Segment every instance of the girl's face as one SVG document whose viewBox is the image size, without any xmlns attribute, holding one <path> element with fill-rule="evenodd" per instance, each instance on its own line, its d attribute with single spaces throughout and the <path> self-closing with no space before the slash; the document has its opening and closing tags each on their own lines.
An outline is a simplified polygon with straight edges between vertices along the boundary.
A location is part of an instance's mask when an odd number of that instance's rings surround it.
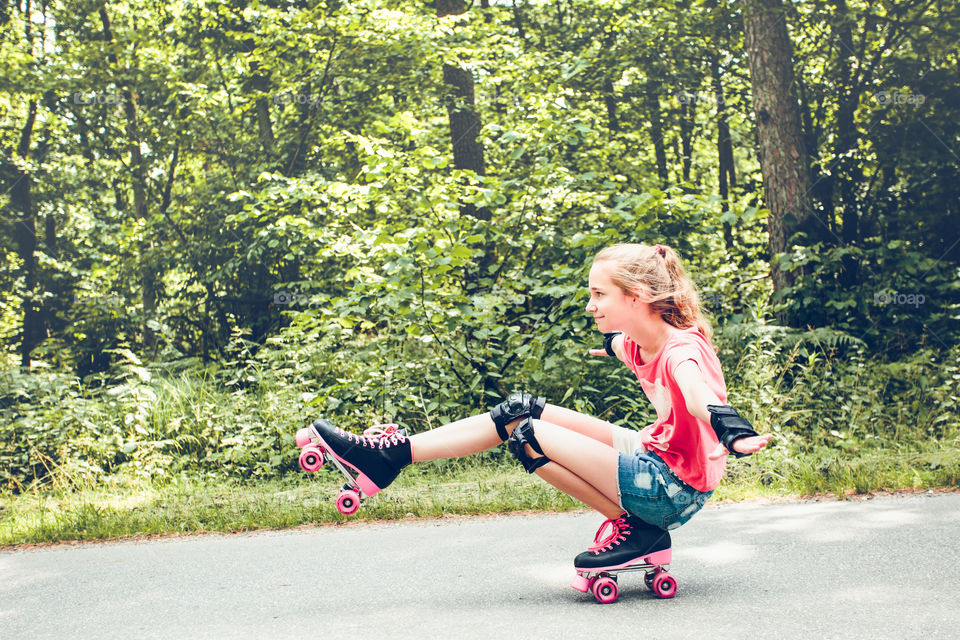
<svg viewBox="0 0 960 640">
<path fill-rule="evenodd" d="M 611 266 L 608 261 L 600 261 L 594 263 L 590 271 L 589 281 L 590 298 L 585 311 L 593 316 L 600 332 L 624 331 L 632 321 L 636 322 L 638 309 L 640 302 L 637 296 L 625 294 L 621 288 L 613 283 L 610 278 Z"/>
</svg>

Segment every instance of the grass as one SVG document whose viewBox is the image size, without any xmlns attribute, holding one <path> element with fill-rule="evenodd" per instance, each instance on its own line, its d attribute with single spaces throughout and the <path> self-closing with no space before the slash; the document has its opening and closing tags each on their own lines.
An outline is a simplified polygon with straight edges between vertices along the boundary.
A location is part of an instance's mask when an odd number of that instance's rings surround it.
<svg viewBox="0 0 960 640">
<path fill-rule="evenodd" d="M 823 451 L 789 454 L 786 450 L 774 448 L 768 454 L 729 463 L 727 476 L 714 496 L 734 500 L 782 494 L 801 496 L 832 494 L 842 497 L 851 494 L 867 494 L 880 491 L 911 490 L 960 487 L 960 449 L 953 446 L 933 442 L 920 449 L 872 449 L 859 453 L 844 454 L 833 451 L 827 454 Z"/>
<path fill-rule="evenodd" d="M 343 478 L 327 468 L 312 477 L 297 473 L 281 479 L 244 482 L 208 479 L 183 475 L 158 484 L 131 477 L 112 478 L 110 484 L 98 483 L 12 495 L 0 495 L 0 547 L 68 541 L 101 540 L 145 536 L 280 529 L 312 524 L 532 511 L 564 511 L 582 508 L 581 504 L 511 464 L 457 461 L 412 466 L 387 490 L 365 502 L 357 513 L 347 518 L 337 512 L 332 501 Z M 960 486 L 960 450 L 932 444 L 924 451 L 884 450 L 826 458 L 819 454 L 789 454 L 785 448 L 774 447 L 764 455 L 730 462 L 728 475 L 713 497 L 719 501 L 825 494 L 846 495 L 884 490 L 925 489 Z"/>
<path fill-rule="evenodd" d="M 110 486 L 91 486 L 0 497 L 0 546 L 45 543 L 69 540 L 100 540 L 129 537 L 189 533 L 250 531 L 260 529 L 278 529 L 318 523 L 336 523 L 359 520 L 395 520 L 410 516 L 435 517 L 450 514 L 498 513 L 529 510 L 566 510 L 578 507 L 578 503 L 521 470 L 510 467 L 468 466 L 454 476 L 449 468 L 427 465 L 402 475 L 388 490 L 366 501 L 357 513 L 347 518 L 336 511 L 333 501 L 343 477 L 325 470 L 312 477 L 297 475 L 278 480 L 261 480 L 247 483 L 186 477 L 158 486 L 129 478 L 120 480 Z"/>
</svg>

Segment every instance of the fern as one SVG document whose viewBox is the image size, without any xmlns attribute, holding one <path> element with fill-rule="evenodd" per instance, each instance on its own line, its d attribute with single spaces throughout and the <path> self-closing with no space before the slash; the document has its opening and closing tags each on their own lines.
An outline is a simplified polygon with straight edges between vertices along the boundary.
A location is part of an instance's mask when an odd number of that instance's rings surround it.
<svg viewBox="0 0 960 640">
<path fill-rule="evenodd" d="M 716 330 L 717 340 L 734 344 L 763 338 L 783 350 L 790 350 L 800 346 L 814 346 L 825 352 L 831 352 L 854 348 L 867 348 L 864 340 L 847 332 L 827 327 L 821 327 L 804 330 L 779 325 L 767 324 L 759 321 L 747 323 L 733 323 L 722 325 Z"/>
</svg>

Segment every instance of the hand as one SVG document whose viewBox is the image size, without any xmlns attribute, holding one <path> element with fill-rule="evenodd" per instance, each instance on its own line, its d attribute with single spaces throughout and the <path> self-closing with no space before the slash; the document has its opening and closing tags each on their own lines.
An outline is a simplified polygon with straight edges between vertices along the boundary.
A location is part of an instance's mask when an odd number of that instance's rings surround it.
<svg viewBox="0 0 960 640">
<path fill-rule="evenodd" d="M 614 344 L 614 340 L 622 334 L 621 330 L 613 332 L 604 332 L 604 347 L 601 349 L 590 349 L 588 353 L 593 356 L 608 356 L 613 355 Z"/>
<path fill-rule="evenodd" d="M 736 452 L 744 454 L 751 454 L 756 452 L 765 447 L 773 437 L 772 433 L 754 436 L 740 438 L 733 442 L 733 448 Z M 722 445 L 718 444 L 717 448 L 708 455 L 708 459 L 713 460 L 726 457 L 730 452 Z"/>
<path fill-rule="evenodd" d="M 733 444 L 733 448 L 736 452 L 744 454 L 751 454 L 756 452 L 765 447 L 772 438 L 773 434 L 765 434 L 756 436 L 741 438 L 737 439 Z"/>
</svg>

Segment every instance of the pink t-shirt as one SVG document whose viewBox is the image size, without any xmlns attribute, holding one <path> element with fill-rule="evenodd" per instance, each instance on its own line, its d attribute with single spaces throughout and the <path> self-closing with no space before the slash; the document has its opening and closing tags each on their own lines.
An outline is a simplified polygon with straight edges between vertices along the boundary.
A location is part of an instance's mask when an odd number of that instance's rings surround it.
<svg viewBox="0 0 960 640">
<path fill-rule="evenodd" d="M 701 370 L 707 385 L 725 405 L 727 400 L 725 384 L 720 363 L 709 341 L 695 328 L 674 331 L 658 354 L 649 362 L 642 362 L 637 344 L 624 333 L 624 353 L 627 366 L 635 373 L 645 393 L 656 409 L 658 419 L 640 432 L 641 441 L 646 449 L 657 453 L 679 478 L 699 491 L 713 490 L 720 482 L 726 463 L 725 457 L 710 461 L 707 455 L 715 450 L 719 442 L 711 425 L 689 414 L 681 391 L 674 377 L 675 367 L 688 360 L 693 360 Z"/>
</svg>

